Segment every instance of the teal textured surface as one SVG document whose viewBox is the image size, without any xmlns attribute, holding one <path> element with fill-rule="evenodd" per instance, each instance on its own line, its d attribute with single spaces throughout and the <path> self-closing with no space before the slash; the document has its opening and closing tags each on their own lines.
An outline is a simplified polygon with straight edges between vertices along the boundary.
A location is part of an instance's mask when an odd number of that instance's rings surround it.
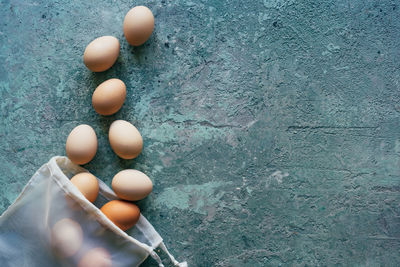
<svg viewBox="0 0 400 267">
<path fill-rule="evenodd" d="M 65 155 L 65 142 L 70 130 L 84 122 L 94 128 L 99 139 L 99 149 L 93 161 L 84 166 L 108 184 L 116 173 L 125 168 L 135 168 L 146 173 L 154 182 L 153 194 L 139 203 L 143 213 L 164 238 L 171 252 L 180 260 L 187 260 L 190 266 L 398 266 L 400 262 L 400 8 L 398 1 L 356 0 L 322 1 L 266 0 L 251 1 L 223 0 L 95 1 L 1 0 L 0 5 L 0 138 L 0 213 L 10 205 L 36 170 L 54 155 Z M 113 153 L 107 139 L 108 126 L 116 119 L 124 119 L 133 123 L 144 136 L 144 152 L 136 160 L 121 160 Z M 104 35 L 114 35 L 121 41 L 121 52 L 116 64 L 105 73 L 92 73 L 84 67 L 82 58 L 85 47 L 92 39 Z M 148 6 L 155 15 L 155 30 L 149 41 L 139 48 L 130 47 L 123 37 L 122 24 L 124 16 L 131 7 L 142 4 Z M 108 78 L 120 78 L 127 86 L 127 99 L 121 110 L 113 116 L 101 117 L 91 107 L 91 97 L 95 87 Z M 153 260 L 147 260 L 143 266 L 157 266 Z"/>
</svg>

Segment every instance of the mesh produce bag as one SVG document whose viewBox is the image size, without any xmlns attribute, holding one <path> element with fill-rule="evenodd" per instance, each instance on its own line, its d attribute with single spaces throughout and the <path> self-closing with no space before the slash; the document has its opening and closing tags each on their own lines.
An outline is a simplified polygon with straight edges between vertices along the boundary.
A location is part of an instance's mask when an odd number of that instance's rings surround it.
<svg viewBox="0 0 400 267">
<path fill-rule="evenodd" d="M 73 163 L 66 157 L 54 157 L 35 173 L 16 200 L 0 217 L 0 265 L 14 267 L 44 267 L 67 266 L 90 267 L 109 267 L 138 266 L 150 255 L 158 262 L 159 266 L 164 266 L 155 251 L 157 247 L 161 248 L 170 258 L 174 265 L 182 267 L 187 266 L 186 262 L 178 263 L 167 250 L 160 236 L 144 216 L 140 215 L 140 219 L 135 226 L 126 232 L 124 232 L 111 222 L 99 209 L 104 203 L 117 198 L 113 191 L 99 179 L 99 195 L 95 203 L 90 203 L 69 180 L 74 174 L 87 171 Z"/>
</svg>

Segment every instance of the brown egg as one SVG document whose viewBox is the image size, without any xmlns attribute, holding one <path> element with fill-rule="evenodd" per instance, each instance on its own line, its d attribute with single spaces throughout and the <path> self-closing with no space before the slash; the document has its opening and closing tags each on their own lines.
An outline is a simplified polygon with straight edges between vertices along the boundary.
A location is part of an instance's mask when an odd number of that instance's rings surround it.
<svg viewBox="0 0 400 267">
<path fill-rule="evenodd" d="M 93 203 L 96 199 L 98 195 L 99 189 L 99 185 L 98 181 L 96 177 L 90 173 L 86 172 L 82 172 L 72 177 L 70 181 L 76 186 L 79 190 L 89 201 Z"/>
<path fill-rule="evenodd" d="M 134 201 L 140 200 L 144 198 L 149 195 L 152 190 L 153 186 L 152 182 L 149 177 L 145 174 L 137 170 L 132 169 L 128 169 L 119 172 L 115 175 L 112 181 L 112 188 L 118 197 L 125 200 Z"/>
<path fill-rule="evenodd" d="M 120 44 L 118 39 L 112 36 L 102 36 L 92 41 L 86 48 L 84 54 L 84 62 L 88 69 L 95 72 L 101 72 L 111 68 L 117 59 L 119 55 L 120 48 Z"/>
<path fill-rule="evenodd" d="M 55 224 L 51 230 L 51 240 L 50 242 L 54 252 L 56 255 L 62 258 L 67 258 L 72 256 L 77 253 L 80 248 L 82 244 L 83 238 L 83 232 L 81 226 L 76 222 L 70 219 L 66 218 L 59 221 Z"/>
<path fill-rule="evenodd" d="M 143 146 L 143 139 L 140 133 L 135 126 L 128 122 L 123 120 L 115 120 L 111 125 L 109 131 L 109 141 L 112 148 L 115 153 L 120 157 L 124 159 L 132 159 L 137 157 L 141 153 Z"/>
<path fill-rule="evenodd" d="M 92 160 L 95 155 L 97 151 L 97 138 L 96 134 L 91 126 L 83 124 L 74 128 L 69 135 L 66 142 L 66 152 L 69 159 L 76 164 L 85 164 Z"/>
<path fill-rule="evenodd" d="M 125 231 L 132 227 L 136 224 L 139 219 L 140 215 L 140 210 L 135 204 L 128 202 L 120 200 L 112 200 L 104 205 L 101 210 L 105 215 L 110 220 L 121 229 Z"/>
<path fill-rule="evenodd" d="M 126 14 L 123 25 L 123 29 L 125 37 L 129 44 L 133 46 L 139 46 L 146 42 L 152 34 L 154 27 L 154 17 L 150 9 L 144 6 L 137 6 L 133 8 Z"/>
<path fill-rule="evenodd" d="M 125 83 L 118 79 L 109 79 L 98 86 L 94 92 L 92 98 L 92 104 L 96 112 L 101 115 L 111 115 L 117 112 L 122 106 L 125 100 L 126 96 L 126 88 Z"/>
<path fill-rule="evenodd" d="M 112 263 L 111 256 L 108 251 L 103 248 L 98 247 L 100 248 L 96 248 L 92 249 L 86 253 L 78 263 L 78 267 L 111 267 Z"/>
</svg>

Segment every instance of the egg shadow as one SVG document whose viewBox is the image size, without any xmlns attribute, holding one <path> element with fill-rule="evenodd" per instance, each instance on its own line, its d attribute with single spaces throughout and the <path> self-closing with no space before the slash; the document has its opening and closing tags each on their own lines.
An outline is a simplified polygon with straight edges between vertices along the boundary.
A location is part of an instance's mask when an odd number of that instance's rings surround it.
<svg viewBox="0 0 400 267">
<path fill-rule="evenodd" d="M 126 169 L 134 169 L 138 162 L 137 163 L 137 158 L 133 159 L 123 159 L 117 156 L 118 160 L 117 161 L 118 164 L 121 169 L 121 170 Z M 140 157 L 139 155 L 138 159 Z"/>
<path fill-rule="evenodd" d="M 158 50 L 159 45 L 159 41 L 155 32 L 153 32 L 153 33 L 147 41 L 143 44 L 139 46 L 133 46 L 126 42 L 127 46 L 128 47 L 122 47 L 125 49 L 122 51 L 126 51 L 129 52 L 124 55 L 127 56 L 127 60 L 129 60 L 129 62 L 135 62 L 140 65 L 145 64 L 147 63 L 147 59 L 151 57 L 153 57 L 158 54 L 156 50 Z"/>
<path fill-rule="evenodd" d="M 150 211 L 153 203 L 155 202 L 151 199 L 152 192 L 151 194 L 150 192 L 149 196 L 148 196 L 141 200 L 135 202 L 135 203 L 139 208 L 143 214 L 144 215 L 146 215 L 146 211 Z"/>
<path fill-rule="evenodd" d="M 115 62 L 112 67 L 105 71 L 101 72 L 91 72 L 89 79 L 95 84 L 96 88 L 102 83 L 107 80 L 114 78 L 121 79 L 119 78 L 125 71 L 126 73 L 126 69 L 124 68 L 124 64 L 123 60 L 120 55 Z"/>
<path fill-rule="evenodd" d="M 140 46 L 133 46 L 129 45 L 128 49 L 127 49 L 130 55 L 132 55 L 133 58 L 139 62 L 143 60 L 143 58 L 146 54 L 146 48 L 151 46 L 147 42 Z"/>
<path fill-rule="evenodd" d="M 117 113 L 113 114 L 114 115 L 107 116 L 99 115 L 99 117 L 98 121 L 101 129 L 104 135 L 108 135 L 109 128 L 113 121 L 117 120 Z"/>
<path fill-rule="evenodd" d="M 93 93 L 94 91 L 100 84 L 108 79 L 109 73 L 111 69 L 101 72 L 91 72 L 89 79 L 93 82 L 96 87 L 96 88 L 93 88 Z"/>
</svg>

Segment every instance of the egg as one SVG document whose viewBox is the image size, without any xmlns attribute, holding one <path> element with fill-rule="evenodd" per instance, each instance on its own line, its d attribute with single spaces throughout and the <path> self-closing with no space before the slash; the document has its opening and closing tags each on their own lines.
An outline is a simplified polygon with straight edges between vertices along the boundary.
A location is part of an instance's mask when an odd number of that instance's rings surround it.
<svg viewBox="0 0 400 267">
<path fill-rule="evenodd" d="M 117 226 L 124 231 L 125 231 L 132 227 L 136 224 L 139 219 L 140 215 L 140 211 L 138 207 L 134 204 L 130 202 L 119 200 L 112 200 L 104 205 L 101 209 L 105 216 L 113 222 Z"/>
<path fill-rule="evenodd" d="M 118 39 L 112 36 L 104 36 L 97 38 L 90 43 L 89 43 L 84 52 L 84 62 L 87 68 L 94 72 L 101 72 L 111 68 L 117 59 L 119 55 L 120 48 L 120 44 Z"/>
<path fill-rule="evenodd" d="M 133 46 L 139 46 L 146 42 L 152 34 L 154 27 L 154 17 L 152 11 L 148 8 L 144 6 L 137 6 L 133 8 L 126 14 L 123 25 L 123 30 L 125 37 L 129 44 Z"/>
<path fill-rule="evenodd" d="M 85 254 L 81 259 L 78 264 L 78 267 L 110 267 L 112 266 L 112 262 L 110 253 L 106 250 L 106 249 L 98 247 L 100 248 L 96 248 L 92 249 Z"/>
<path fill-rule="evenodd" d="M 83 238 L 83 232 L 81 227 L 76 221 L 66 218 L 65 218 L 55 223 L 51 231 L 51 245 L 56 255 L 62 258 L 67 258 L 72 256 L 76 254 L 80 248 L 82 244 Z"/>
<path fill-rule="evenodd" d="M 101 115 L 111 115 L 119 111 L 123 104 L 125 100 L 126 96 L 126 87 L 123 81 L 113 78 L 115 79 L 110 79 L 102 83 L 97 87 L 92 96 L 92 104 L 96 112 Z"/>
<path fill-rule="evenodd" d="M 89 201 L 93 203 L 96 199 L 98 195 L 99 189 L 99 184 L 97 178 L 92 174 L 87 172 L 83 172 L 76 175 L 71 178 L 71 183 L 75 185 L 79 190 Z"/>
<path fill-rule="evenodd" d="M 144 198 L 151 193 L 153 186 L 152 182 L 149 177 L 145 174 L 137 170 L 132 169 L 128 169 L 119 172 L 115 175 L 112 181 L 112 188 L 118 197 L 125 200 L 134 201 L 140 200 Z"/>
<path fill-rule="evenodd" d="M 140 133 L 135 126 L 128 122 L 123 120 L 115 120 L 111 125 L 109 129 L 109 141 L 112 148 L 115 153 L 120 157 L 124 159 L 132 159 L 137 157 L 141 153 L 143 146 L 143 139 Z"/>
<path fill-rule="evenodd" d="M 91 126 L 83 124 L 74 128 L 69 135 L 66 142 L 66 152 L 69 159 L 76 164 L 85 164 L 91 161 L 94 157 L 97 151 L 97 137 L 95 132 Z"/>
</svg>

